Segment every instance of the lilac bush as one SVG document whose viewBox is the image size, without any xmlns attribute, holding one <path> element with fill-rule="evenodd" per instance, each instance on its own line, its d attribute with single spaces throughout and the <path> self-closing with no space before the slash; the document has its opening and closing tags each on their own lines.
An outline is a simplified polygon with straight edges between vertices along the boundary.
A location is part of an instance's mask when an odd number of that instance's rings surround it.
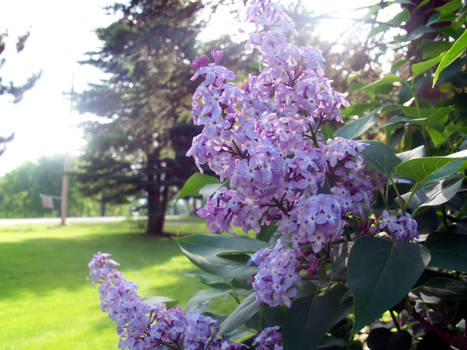
<svg viewBox="0 0 467 350">
<path fill-rule="evenodd" d="M 320 132 L 325 123 L 343 121 L 338 108 L 349 105 L 341 94 L 333 90 L 323 71 L 324 59 L 319 51 L 313 48 L 299 48 L 290 43 L 288 36 L 295 33 L 294 24 L 281 7 L 272 1 L 251 1 L 247 13 L 249 19 L 255 22 L 256 30 L 250 37 L 246 48 L 259 50 L 261 71 L 258 76 L 250 76 L 244 89 L 231 82 L 236 78 L 235 74 L 219 64 L 221 57 L 219 50 L 212 52 L 213 64 L 205 55 L 191 65 L 196 72 L 192 79 L 203 78 L 193 97 L 193 119 L 195 124 L 204 126 L 201 134 L 196 137 L 187 155 L 193 156 L 201 172 L 205 163 L 219 176 L 221 181 L 229 180 L 229 187 L 222 187 L 207 201 L 207 207 L 199 210 L 198 215 L 206 219 L 213 232 L 229 232 L 231 225 L 258 232 L 262 226 L 276 222 L 285 242 L 290 243 L 291 247 L 278 243 L 274 249 L 258 253 L 250 260 L 261 268 L 252 285 L 258 300 L 273 306 L 284 304 L 290 307 L 295 292 L 294 283 L 300 280 L 299 271 L 304 270 L 312 273 L 318 267 L 319 253 L 344 235 L 348 215 L 362 215 L 373 199 L 373 192 L 383 189 L 386 177 L 365 167 L 360 152 L 366 148 L 364 143 L 338 137 L 326 140 Z M 416 238 L 416 232 L 403 238 Z M 403 237 L 391 229 L 398 239 Z M 300 259 L 305 253 L 309 259 Z M 294 277 L 283 278 L 288 274 Z"/>
<path fill-rule="evenodd" d="M 192 257 L 201 254 L 199 250 L 188 256 L 203 272 L 230 280 L 224 283 L 233 295 L 239 290 L 246 296 L 236 310 L 219 325 L 216 320 L 197 311 L 188 314 L 179 307 L 145 304 L 137 294 L 135 284 L 125 280 L 108 254 L 98 253 L 90 263 L 92 281 L 99 286 L 102 307 L 117 324 L 121 349 L 234 349 L 253 348 L 261 350 L 298 349 L 313 349 L 327 340 L 325 333 L 354 311 L 353 325 L 346 330 L 350 338 L 363 327 L 379 317 L 386 309 L 392 312 L 404 301 L 431 259 L 426 247 L 416 242 L 419 238 L 419 227 L 408 208 L 413 192 L 405 205 L 389 205 L 389 182 L 401 200 L 394 178 L 396 166 L 402 162 L 382 145 L 376 147 L 384 161 L 371 163 L 363 154 L 375 145 L 325 133 L 326 125 L 332 128 L 343 122 L 340 109 L 349 105 L 343 95 L 334 91 L 323 70 L 324 59 L 319 50 L 294 46 L 291 39 L 295 32 L 294 23 L 279 4 L 271 0 L 250 0 L 246 15 L 256 28 L 247 43 L 247 49 L 259 52 L 259 73 L 248 77 L 247 82 L 237 82 L 235 73 L 220 64 L 224 52 L 213 50 L 210 58 L 204 54 L 190 65 L 194 72 L 192 80 L 200 79 L 192 104 L 193 122 L 203 128 L 186 154 L 193 157 L 201 173 L 207 166 L 220 178 L 220 185 L 197 214 L 206 220 L 211 233 L 232 233 L 232 226 L 255 232 L 262 244 L 234 236 L 231 241 L 239 245 L 219 248 L 219 243 L 200 260 Z M 227 330 L 239 329 L 249 331 L 249 337 L 237 342 L 225 338 Z M 389 296 L 383 293 L 395 278 L 400 288 Z M 326 310 L 341 317 L 335 319 L 326 315 L 313 315 L 312 310 Z M 384 204 L 384 209 L 372 207 L 378 197 Z M 401 273 L 408 261 L 412 264 L 407 274 Z M 371 261 L 364 260 L 365 254 L 373 256 Z M 238 261 L 249 261 L 239 268 Z M 253 272 L 246 277 L 242 269 Z M 270 236 L 261 236 L 270 229 Z M 210 263 L 218 267 L 205 268 Z"/>
</svg>

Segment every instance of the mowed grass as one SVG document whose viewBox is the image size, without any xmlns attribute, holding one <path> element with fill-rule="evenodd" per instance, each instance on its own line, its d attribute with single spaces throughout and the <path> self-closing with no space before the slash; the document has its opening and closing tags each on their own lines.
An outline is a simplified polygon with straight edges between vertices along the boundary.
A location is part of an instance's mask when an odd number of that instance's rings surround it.
<svg viewBox="0 0 467 350">
<path fill-rule="evenodd" d="M 34 350 L 117 349 L 118 341 L 114 323 L 100 309 L 98 291 L 91 284 L 87 265 L 93 254 L 98 251 L 110 253 L 121 265 L 120 269 L 128 279 L 138 284 L 140 295 L 144 297 L 158 295 L 167 296 L 177 299 L 182 307 L 197 290 L 205 288 L 198 279 L 185 276 L 186 272 L 196 269 L 181 252 L 173 239 L 149 237 L 141 233 L 143 229 L 133 222 L 98 224 L 76 224 L 65 227 L 50 227 L 43 225 L 0 227 L 0 349 Z M 196 221 L 184 224 L 168 222 L 164 231 L 181 234 L 206 233 L 205 223 Z M 219 308 L 230 307 L 230 300 L 225 307 L 221 301 Z"/>
</svg>

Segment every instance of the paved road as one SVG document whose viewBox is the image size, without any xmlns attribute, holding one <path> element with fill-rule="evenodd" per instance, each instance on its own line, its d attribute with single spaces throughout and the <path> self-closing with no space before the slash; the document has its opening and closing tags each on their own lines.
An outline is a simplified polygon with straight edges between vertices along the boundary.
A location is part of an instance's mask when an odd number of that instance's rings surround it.
<svg viewBox="0 0 467 350">
<path fill-rule="evenodd" d="M 17 218 L 13 219 L 0 219 L 0 226 L 9 226 L 27 224 L 60 224 L 61 220 L 60 218 Z M 110 222 L 123 221 L 129 218 L 122 216 L 117 217 L 73 217 L 67 218 L 67 223 L 91 223 Z M 143 218 L 142 216 L 137 218 Z"/>
</svg>

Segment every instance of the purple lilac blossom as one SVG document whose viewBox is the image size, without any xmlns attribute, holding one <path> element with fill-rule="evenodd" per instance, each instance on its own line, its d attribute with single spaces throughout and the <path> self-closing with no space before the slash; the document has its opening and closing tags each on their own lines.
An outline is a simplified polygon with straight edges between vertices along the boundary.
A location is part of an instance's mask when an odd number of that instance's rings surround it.
<svg viewBox="0 0 467 350">
<path fill-rule="evenodd" d="M 368 207 L 373 198 L 373 191 L 381 189 L 385 178 L 365 167 L 360 153 L 366 144 L 338 137 L 326 140 L 319 133 L 320 127 L 327 123 L 343 122 L 339 109 L 348 105 L 342 94 L 334 91 L 323 70 L 324 59 L 320 51 L 311 47 L 300 48 L 292 44 L 289 37 L 296 34 L 295 26 L 281 5 L 271 0 L 251 0 L 247 10 L 247 18 L 254 23 L 256 30 L 251 34 L 246 47 L 260 52 L 258 75 L 250 75 L 247 82 L 240 87 L 233 83 L 237 76 L 221 64 L 222 51 L 211 51 L 214 62 L 210 64 L 208 56 L 202 56 L 190 66 L 196 71 L 192 79 L 203 78 L 193 96 L 192 113 L 194 124 L 204 126 L 201 134 L 195 137 L 187 155 L 193 157 L 199 169 L 206 163 L 223 181 L 229 180 L 229 188 L 221 187 L 207 202 L 207 207 L 200 209 L 197 213 L 206 220 L 211 232 L 230 232 L 232 225 L 259 232 L 262 225 L 268 225 L 275 221 L 284 239 L 292 248 L 283 244 L 272 253 L 258 253 L 254 260 L 260 268 L 253 285 L 259 299 L 271 305 L 289 304 L 295 290 L 291 285 L 300 279 L 298 272 L 301 268 L 309 274 L 317 270 L 317 256 L 323 248 L 340 239 L 343 234 L 347 216 L 352 213 L 363 215 L 364 207 Z M 270 267 L 262 261 L 269 255 L 286 255 L 293 265 L 281 266 L 296 275 L 291 279 L 281 278 L 272 284 Z M 326 186 L 330 190 L 331 194 L 322 194 Z"/>
<path fill-rule="evenodd" d="M 90 273 L 93 284 L 98 284 L 101 301 L 102 311 L 108 312 L 110 318 L 117 323 L 117 331 L 120 337 L 119 348 L 129 350 L 150 350 L 158 349 L 165 350 L 171 348 L 190 350 L 238 350 L 245 348 L 243 344 L 230 341 L 221 337 L 213 337 L 218 330 L 217 321 L 209 317 L 203 315 L 198 311 L 188 315 L 179 307 L 169 308 L 162 304 L 143 304 L 141 297 L 136 293 L 137 285 L 125 279 L 122 273 L 113 268 L 120 265 L 111 259 L 109 254 L 103 254 L 98 252 L 89 263 Z"/>
<path fill-rule="evenodd" d="M 301 254 L 289 248 L 278 239 L 274 248 L 261 250 L 254 254 L 248 263 L 253 263 L 259 267 L 259 271 L 255 276 L 252 285 L 256 293 L 257 300 L 264 302 L 271 306 L 276 306 L 283 304 L 290 308 L 291 304 L 291 299 L 296 296 L 297 290 L 294 285 L 302 279 L 298 273 L 301 265 L 299 257 Z"/>
<path fill-rule="evenodd" d="M 279 326 L 275 326 L 273 327 L 266 328 L 254 339 L 253 346 L 258 350 L 283 350 L 282 341 L 282 337 Z"/>
<path fill-rule="evenodd" d="M 403 241 L 411 241 L 419 237 L 418 226 L 416 220 L 412 219 L 411 215 L 408 213 L 399 217 L 391 215 L 388 211 L 384 210 L 381 221 L 378 227 L 380 231 L 385 231 L 391 234 L 396 240 Z"/>
</svg>

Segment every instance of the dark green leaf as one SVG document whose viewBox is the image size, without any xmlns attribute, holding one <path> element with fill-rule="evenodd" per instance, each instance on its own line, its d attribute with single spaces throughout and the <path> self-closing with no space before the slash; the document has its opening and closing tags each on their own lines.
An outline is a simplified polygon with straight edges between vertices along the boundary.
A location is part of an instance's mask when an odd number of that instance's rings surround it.
<svg viewBox="0 0 467 350">
<path fill-rule="evenodd" d="M 344 274 L 346 268 L 348 255 L 353 243 L 344 242 L 337 244 L 333 244 L 331 248 L 330 255 L 332 264 L 331 267 L 331 277 L 338 277 Z"/>
<path fill-rule="evenodd" d="M 267 226 L 263 225 L 261 228 L 260 232 L 257 235 L 257 239 L 265 242 L 269 242 L 269 241 L 274 233 L 275 233 L 277 229 L 277 225 L 271 225 Z"/>
<path fill-rule="evenodd" d="M 455 60 L 463 53 L 467 46 L 467 29 L 456 41 L 450 49 L 446 52 L 436 70 L 433 80 L 433 86 L 435 85 L 441 72 Z M 445 6 L 449 4 L 443 5 Z"/>
<path fill-rule="evenodd" d="M 257 268 L 253 266 L 245 266 L 245 259 L 249 259 L 246 253 L 251 253 L 266 248 L 266 244 L 261 241 L 242 236 L 201 235 L 191 235 L 179 239 L 178 243 L 181 249 L 188 258 L 196 265 L 203 270 L 209 273 L 221 276 L 234 277 L 245 277 L 256 272 Z M 227 257 L 218 256 L 222 253 L 228 253 L 232 254 L 237 253 L 237 258 L 231 256 Z"/>
<path fill-rule="evenodd" d="M 400 162 L 400 160 L 389 147 L 384 144 L 380 142 L 374 141 L 363 141 L 368 144 L 365 149 L 361 152 L 366 164 L 371 168 L 382 172 L 386 174 L 391 175 L 396 167 Z"/>
<path fill-rule="evenodd" d="M 375 237 L 362 237 L 355 243 L 350 253 L 348 263 L 348 281 L 354 296 L 354 314 L 355 318 L 352 336 L 364 326 L 376 319 L 384 312 L 398 303 L 407 293 L 411 289 L 422 273 L 430 259 L 429 251 L 422 245 L 404 242 L 394 242 Z"/>
<path fill-rule="evenodd" d="M 186 273 L 185 275 L 190 277 L 194 277 L 198 276 L 203 284 L 205 284 L 211 286 L 230 286 L 233 280 L 233 277 L 228 277 L 215 275 L 202 270 L 196 270 Z"/>
<path fill-rule="evenodd" d="M 348 289 L 342 285 L 337 285 L 323 295 L 317 296 L 309 296 L 295 300 L 287 314 L 282 330 L 284 346 L 284 350 L 311 350 L 316 348 L 324 339 L 326 331 L 334 324 L 347 315 L 351 308 L 347 306 L 343 307 L 347 298 Z"/>
<path fill-rule="evenodd" d="M 431 108 L 420 108 L 414 107 L 398 106 L 403 112 L 405 116 L 416 118 L 426 118 L 434 120 L 438 120 L 443 117 L 447 115 L 456 109 L 452 106 L 441 107 Z"/>
<path fill-rule="evenodd" d="M 326 335 L 325 339 L 324 340 L 316 349 L 317 350 L 342 350 L 347 349 L 346 344 L 346 342 L 339 338 L 338 338 L 331 336 Z"/>
<path fill-rule="evenodd" d="M 443 268 L 465 272 L 467 272 L 467 235 L 450 233 L 443 232 L 445 233 L 434 233 L 430 234 L 427 240 L 426 245 L 430 251 L 432 258 L 430 262 L 430 266 Z"/>
<path fill-rule="evenodd" d="M 261 308 L 261 302 L 256 301 L 256 293 L 252 293 L 246 297 L 237 307 L 221 324 L 219 330 L 219 334 L 223 334 L 228 333 L 234 330 L 246 322 L 254 316 Z"/>
<path fill-rule="evenodd" d="M 221 182 L 217 178 L 199 173 L 195 173 L 186 181 L 179 194 L 177 197 L 177 200 L 185 197 L 196 196 L 200 196 L 200 190 L 205 186 L 209 184 L 218 184 Z"/>
<path fill-rule="evenodd" d="M 188 302 L 185 308 L 186 313 L 191 313 L 199 309 L 204 305 L 208 304 L 211 300 L 223 296 L 227 295 L 232 291 L 229 289 L 222 289 L 212 288 L 198 291 Z"/>
<path fill-rule="evenodd" d="M 395 170 L 401 176 L 416 181 L 419 185 L 418 187 L 428 186 L 428 185 L 433 184 L 455 173 L 463 166 L 464 160 L 450 157 L 426 157 L 422 158 L 411 159 L 398 164 Z"/>
<path fill-rule="evenodd" d="M 378 116 L 375 112 L 371 112 L 365 116 L 358 119 L 348 124 L 347 124 L 335 131 L 334 136 L 337 137 L 342 137 L 348 139 L 353 139 L 361 135 L 374 125 L 378 121 Z"/>
<path fill-rule="evenodd" d="M 397 116 L 392 118 L 380 126 L 383 127 L 384 127 L 400 123 L 404 123 L 413 121 L 413 118 L 411 118 L 404 116 Z"/>
<path fill-rule="evenodd" d="M 440 221 L 436 212 L 434 209 L 429 207 L 427 210 L 423 210 L 419 215 L 417 212 L 417 216 L 418 230 L 420 234 L 429 234 L 436 231 L 440 225 Z"/>
<path fill-rule="evenodd" d="M 445 203 L 454 197 L 460 189 L 463 181 L 463 176 L 459 174 L 456 178 L 458 179 L 457 182 L 446 184 L 445 182 L 441 182 L 437 184 L 431 189 L 422 189 L 416 192 L 410 201 L 409 206 L 413 211 L 415 213 L 419 209 L 423 207 L 440 205 Z M 403 199 L 407 200 L 411 192 L 407 192 L 409 193 L 403 195 Z"/>
<path fill-rule="evenodd" d="M 401 142 L 405 134 L 405 129 L 404 127 L 400 127 L 396 129 L 391 133 L 389 141 L 387 145 L 390 149 L 394 150 Z"/>
<path fill-rule="evenodd" d="M 446 300 L 467 300 L 467 286 L 462 282 L 458 280 L 451 278 L 436 277 L 431 279 L 416 289 L 421 292 L 425 295 L 429 297 L 435 297 Z"/>
<path fill-rule="evenodd" d="M 436 41 L 424 39 L 422 39 L 420 45 L 420 47 L 423 52 L 423 57 L 427 59 L 435 58 L 449 49 L 452 45 L 453 44 L 447 41 Z M 439 13 L 435 15 L 440 15 Z"/>
<path fill-rule="evenodd" d="M 405 37 L 405 41 L 413 41 L 418 39 L 428 33 L 431 33 L 436 31 L 432 28 L 428 26 L 419 26 L 415 31 Z"/>
</svg>

